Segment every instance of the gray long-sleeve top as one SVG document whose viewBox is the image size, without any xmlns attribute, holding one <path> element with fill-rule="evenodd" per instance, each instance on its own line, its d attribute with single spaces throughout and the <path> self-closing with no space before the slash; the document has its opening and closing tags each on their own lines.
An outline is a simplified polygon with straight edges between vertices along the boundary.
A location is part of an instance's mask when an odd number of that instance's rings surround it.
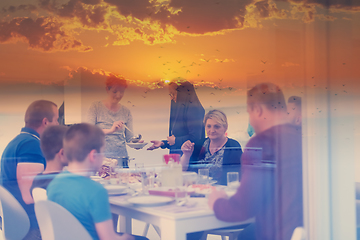
<svg viewBox="0 0 360 240">
<path fill-rule="evenodd" d="M 96 125 L 102 129 L 110 129 L 115 121 L 123 121 L 126 126 L 132 131 L 133 129 L 133 119 L 131 113 L 129 109 L 122 105 L 118 111 L 114 112 L 108 109 L 100 100 L 91 104 L 88 113 L 88 122 Z M 127 157 L 128 155 L 126 148 L 126 142 L 130 142 L 129 141 L 133 135 L 131 132 L 124 128 L 108 135 L 105 136 L 106 145 L 105 143 L 105 157 Z"/>
</svg>

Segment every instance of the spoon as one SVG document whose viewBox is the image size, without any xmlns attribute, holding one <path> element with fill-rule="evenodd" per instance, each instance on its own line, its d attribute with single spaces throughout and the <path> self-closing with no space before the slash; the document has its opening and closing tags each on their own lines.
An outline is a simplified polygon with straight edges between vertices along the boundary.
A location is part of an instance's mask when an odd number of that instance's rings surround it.
<svg viewBox="0 0 360 240">
<path fill-rule="evenodd" d="M 124 124 L 123 126 L 129 131 L 135 135 L 129 140 L 131 141 L 129 142 L 136 143 L 140 141 L 142 137 L 141 134 L 137 134 L 136 136 L 132 130 L 131 130 Z"/>
<path fill-rule="evenodd" d="M 185 206 L 187 202 L 187 200 L 182 200 L 180 201 L 175 205 L 180 206 Z"/>
<path fill-rule="evenodd" d="M 142 137 L 141 134 L 140 134 L 133 136 L 130 140 L 130 142 L 135 143 L 139 142 L 140 141 Z"/>
</svg>

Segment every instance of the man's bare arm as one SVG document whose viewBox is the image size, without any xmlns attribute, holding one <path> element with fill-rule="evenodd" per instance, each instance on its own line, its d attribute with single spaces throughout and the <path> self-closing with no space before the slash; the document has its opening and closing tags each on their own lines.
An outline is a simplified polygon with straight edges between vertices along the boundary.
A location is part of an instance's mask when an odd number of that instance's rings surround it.
<svg viewBox="0 0 360 240">
<path fill-rule="evenodd" d="M 18 185 L 21 192 L 22 197 L 25 203 L 28 204 L 34 203 L 33 199 L 30 192 L 30 189 L 32 185 L 34 177 L 39 173 L 43 171 L 44 171 L 44 165 L 40 163 L 31 163 L 26 162 L 22 163 L 18 163 L 16 171 Z"/>
</svg>

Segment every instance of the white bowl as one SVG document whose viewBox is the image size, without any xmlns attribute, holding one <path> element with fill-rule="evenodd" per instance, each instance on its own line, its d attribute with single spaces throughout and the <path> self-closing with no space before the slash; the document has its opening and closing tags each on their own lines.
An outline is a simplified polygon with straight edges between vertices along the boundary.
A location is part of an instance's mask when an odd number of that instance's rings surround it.
<svg viewBox="0 0 360 240">
<path fill-rule="evenodd" d="M 106 185 L 104 186 L 107 190 L 109 195 L 115 195 L 125 193 L 127 191 L 127 187 L 126 186 L 118 185 Z"/>
<path fill-rule="evenodd" d="M 144 143 L 127 143 L 128 146 L 135 149 L 141 149 L 149 143 L 142 142 Z"/>
</svg>

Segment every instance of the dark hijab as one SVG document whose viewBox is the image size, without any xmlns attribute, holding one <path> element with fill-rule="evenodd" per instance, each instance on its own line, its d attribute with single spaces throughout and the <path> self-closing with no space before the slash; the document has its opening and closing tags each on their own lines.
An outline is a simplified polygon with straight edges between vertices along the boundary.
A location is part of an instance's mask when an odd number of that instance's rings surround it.
<svg viewBox="0 0 360 240">
<path fill-rule="evenodd" d="M 177 86 L 176 90 L 177 92 L 177 101 L 171 101 L 170 119 L 169 130 L 169 136 L 173 135 L 176 137 L 176 141 L 175 145 L 169 147 L 173 153 L 172 149 L 173 150 L 180 150 L 182 144 L 187 140 L 194 142 L 199 140 L 205 136 L 205 132 L 204 127 L 202 122 L 204 117 L 205 111 L 200 102 L 196 94 L 194 87 L 191 83 L 186 81 Z"/>
</svg>

